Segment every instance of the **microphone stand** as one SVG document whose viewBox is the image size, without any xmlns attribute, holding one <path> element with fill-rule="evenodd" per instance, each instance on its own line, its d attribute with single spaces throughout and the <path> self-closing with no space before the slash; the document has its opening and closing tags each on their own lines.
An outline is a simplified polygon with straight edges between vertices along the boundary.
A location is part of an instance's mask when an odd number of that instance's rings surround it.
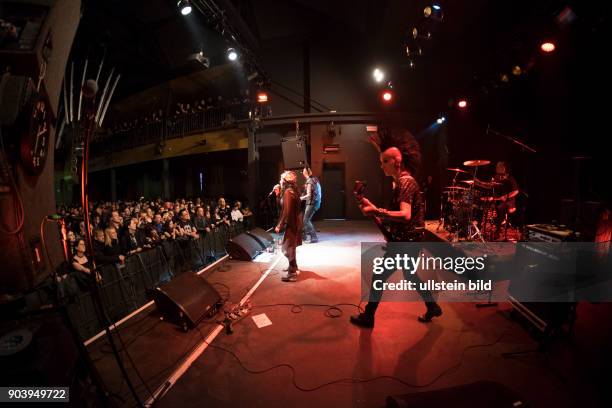
<svg viewBox="0 0 612 408">
<path fill-rule="evenodd" d="M 97 267 L 95 263 L 89 211 L 88 188 L 88 173 L 89 143 L 96 124 L 95 119 L 95 96 L 97 89 L 89 94 L 85 94 L 84 124 L 83 141 L 83 153 L 81 169 L 81 203 L 83 208 L 84 226 L 84 236 L 88 252 L 91 257 L 91 272 L 94 280 L 92 286 L 92 298 L 99 320 L 103 327 L 110 346 L 118 366 L 136 402 L 138 407 L 144 407 L 119 355 L 117 348 L 109 328 L 109 323 L 105 313 L 97 279 L 98 274 Z M 84 93 L 85 87 L 81 92 Z"/>
<path fill-rule="evenodd" d="M 523 152 L 534 153 L 539 153 L 536 149 L 530 146 L 518 139 L 495 130 L 490 127 L 490 124 L 487 124 L 486 134 L 490 133 L 503 138 L 520 147 Z M 519 215 L 519 222 L 521 223 L 519 232 L 523 234 L 524 230 L 524 226 L 526 222 L 526 204 L 524 204 L 520 214 Z M 528 160 L 524 160 L 525 167 L 524 170 L 524 176 L 527 177 L 529 168 Z M 529 199 L 529 196 L 524 189 L 519 190 Z"/>
<path fill-rule="evenodd" d="M 531 153 L 537 153 L 537 150 L 531 147 L 519 140 L 515 138 L 508 135 L 502 133 L 490 128 L 490 125 L 487 125 L 487 127 L 486 134 L 491 133 L 495 135 L 500 136 L 519 146 L 525 150 Z"/>
</svg>

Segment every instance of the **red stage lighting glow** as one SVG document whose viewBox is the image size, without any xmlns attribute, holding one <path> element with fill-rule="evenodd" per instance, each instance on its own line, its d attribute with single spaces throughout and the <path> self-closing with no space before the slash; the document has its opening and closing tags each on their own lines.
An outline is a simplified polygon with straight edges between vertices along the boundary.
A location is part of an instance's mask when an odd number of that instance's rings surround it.
<svg viewBox="0 0 612 408">
<path fill-rule="evenodd" d="M 467 107 L 467 100 L 463 99 L 461 100 L 459 100 L 458 105 L 459 108 L 463 109 Z"/>
<path fill-rule="evenodd" d="M 549 53 L 554 51 L 556 47 L 554 43 L 550 42 L 543 42 L 541 46 L 542 51 Z"/>
<path fill-rule="evenodd" d="M 383 92 L 382 97 L 383 101 L 388 102 L 392 101 L 393 97 L 393 93 L 390 91 L 388 90 Z"/>
</svg>

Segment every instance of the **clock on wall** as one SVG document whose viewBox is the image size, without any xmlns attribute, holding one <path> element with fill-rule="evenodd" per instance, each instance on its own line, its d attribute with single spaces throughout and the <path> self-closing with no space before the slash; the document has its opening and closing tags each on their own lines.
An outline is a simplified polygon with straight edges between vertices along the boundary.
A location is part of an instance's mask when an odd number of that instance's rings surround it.
<svg viewBox="0 0 612 408">
<path fill-rule="evenodd" d="M 39 175 L 43 170 L 49 151 L 49 147 L 51 131 L 51 116 L 50 107 L 46 99 L 42 96 L 34 97 L 32 101 L 26 109 L 25 130 L 21 139 L 21 157 L 22 165 L 31 175 Z"/>
</svg>

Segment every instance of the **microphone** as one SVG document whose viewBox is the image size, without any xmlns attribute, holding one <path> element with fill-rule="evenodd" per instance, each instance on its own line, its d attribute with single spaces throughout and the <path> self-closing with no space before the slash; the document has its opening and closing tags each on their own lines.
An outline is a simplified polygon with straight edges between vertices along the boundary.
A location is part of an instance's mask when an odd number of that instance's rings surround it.
<svg viewBox="0 0 612 408">
<path fill-rule="evenodd" d="M 92 79 L 88 79 L 83 85 L 81 88 L 81 91 L 84 97 L 88 99 L 94 98 L 98 91 L 98 86 L 96 81 Z"/>
</svg>

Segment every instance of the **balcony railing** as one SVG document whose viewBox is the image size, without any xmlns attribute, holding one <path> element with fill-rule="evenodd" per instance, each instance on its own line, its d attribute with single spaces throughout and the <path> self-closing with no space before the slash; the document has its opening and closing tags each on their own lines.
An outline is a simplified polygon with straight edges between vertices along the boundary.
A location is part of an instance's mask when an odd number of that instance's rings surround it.
<svg viewBox="0 0 612 408">
<path fill-rule="evenodd" d="M 97 135 L 92 144 L 92 155 L 100 155 L 111 152 L 121 151 L 152 143 L 161 143 L 169 139 L 180 138 L 196 133 L 235 127 L 237 121 L 248 119 L 249 113 L 254 107 L 249 104 L 239 104 L 226 107 L 213 108 L 197 112 L 184 114 L 134 128 L 126 131 L 112 132 Z"/>
</svg>

